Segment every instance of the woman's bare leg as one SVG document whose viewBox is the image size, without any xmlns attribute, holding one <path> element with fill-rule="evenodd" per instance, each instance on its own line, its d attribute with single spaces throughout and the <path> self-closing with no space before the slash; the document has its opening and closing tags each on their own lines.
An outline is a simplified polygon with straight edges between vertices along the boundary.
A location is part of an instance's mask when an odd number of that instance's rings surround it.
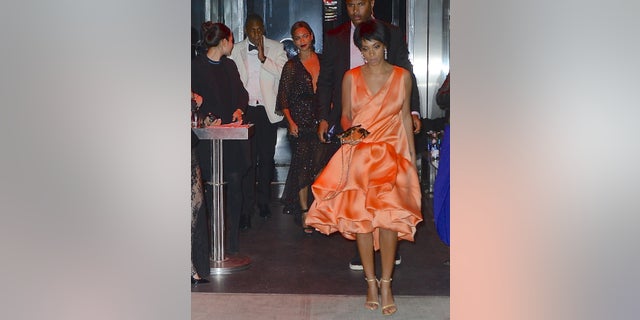
<svg viewBox="0 0 640 320">
<path fill-rule="evenodd" d="M 308 192 L 309 186 L 306 186 L 299 190 L 300 209 L 301 208 L 303 212 L 307 210 L 308 210 Z"/>
<path fill-rule="evenodd" d="M 373 310 L 377 309 L 378 305 L 378 285 L 377 281 L 370 281 L 376 279 L 375 270 L 374 258 L 373 237 L 373 233 L 360 233 L 355 235 L 358 249 L 363 267 L 363 269 L 368 286 L 367 296 L 365 305 L 368 309 Z"/>
<path fill-rule="evenodd" d="M 395 305 L 391 287 L 391 281 L 395 264 L 395 256 L 397 245 L 397 233 L 398 232 L 380 228 L 379 230 L 380 236 L 380 244 L 381 266 L 380 289 L 382 308 L 383 314 L 387 315 L 395 313 L 398 309 Z"/>
<path fill-rule="evenodd" d="M 306 186 L 299 190 L 300 207 L 302 212 L 301 217 L 302 223 L 302 227 L 305 233 L 309 235 L 313 233 L 314 229 L 313 228 L 306 225 L 306 217 L 308 209 L 308 192 L 309 186 Z"/>
</svg>

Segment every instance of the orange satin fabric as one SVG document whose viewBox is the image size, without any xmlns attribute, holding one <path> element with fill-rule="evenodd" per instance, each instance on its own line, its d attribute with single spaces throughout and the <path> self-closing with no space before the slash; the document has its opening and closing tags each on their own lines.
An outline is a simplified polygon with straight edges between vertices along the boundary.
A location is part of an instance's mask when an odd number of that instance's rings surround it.
<svg viewBox="0 0 640 320">
<path fill-rule="evenodd" d="M 402 83 L 402 69 L 395 66 L 392 73 L 378 93 L 372 94 L 367 87 L 361 73 L 361 67 L 349 71 L 352 75 L 351 98 L 353 125 L 360 125 L 369 131 L 370 135 L 357 145 L 342 145 L 331 159 L 313 184 L 312 189 L 315 199 L 308 212 L 306 222 L 322 233 L 329 234 L 338 231 L 346 238 L 354 241 L 356 233 L 374 233 L 374 249 L 379 250 L 379 237 L 378 228 L 382 228 L 397 231 L 399 239 L 413 241 L 417 223 L 422 222 L 421 207 L 421 193 L 417 171 L 411 160 L 407 136 L 401 120 L 401 111 L 405 93 Z"/>
</svg>

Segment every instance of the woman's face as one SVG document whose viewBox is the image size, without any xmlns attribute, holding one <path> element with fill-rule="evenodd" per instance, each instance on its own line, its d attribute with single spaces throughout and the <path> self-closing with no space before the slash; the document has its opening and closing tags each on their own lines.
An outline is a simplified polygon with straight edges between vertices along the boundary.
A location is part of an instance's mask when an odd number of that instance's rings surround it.
<svg viewBox="0 0 640 320">
<path fill-rule="evenodd" d="M 363 39 L 362 41 L 361 52 L 365 60 L 370 64 L 377 64 L 384 61 L 384 53 L 385 47 L 383 43 L 377 40 L 367 40 Z"/>
<path fill-rule="evenodd" d="M 299 27 L 294 31 L 293 36 L 294 45 L 301 51 L 307 51 L 311 49 L 311 45 L 313 40 L 313 36 L 310 31 L 303 27 Z"/>
<path fill-rule="evenodd" d="M 231 34 L 228 38 L 223 41 L 223 53 L 228 56 L 229 55 L 230 55 L 234 47 L 233 34 Z"/>
</svg>

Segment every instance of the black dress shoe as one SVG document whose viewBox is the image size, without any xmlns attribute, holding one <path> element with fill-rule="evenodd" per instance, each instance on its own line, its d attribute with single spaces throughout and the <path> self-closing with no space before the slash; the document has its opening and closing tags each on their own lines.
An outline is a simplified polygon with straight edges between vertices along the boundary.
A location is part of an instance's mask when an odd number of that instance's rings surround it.
<svg viewBox="0 0 640 320">
<path fill-rule="evenodd" d="M 196 279 L 192 276 L 191 279 L 191 284 L 197 285 L 198 284 L 209 283 L 210 281 L 204 278 Z"/>
<path fill-rule="evenodd" d="M 268 206 L 261 206 L 259 210 L 261 212 L 259 213 L 260 217 L 267 219 L 266 218 L 270 217 L 271 213 L 271 212 Z"/>
<path fill-rule="evenodd" d="M 241 231 L 245 231 L 251 228 L 251 217 L 248 215 L 241 215 L 240 217 L 240 221 L 239 228 Z"/>
</svg>

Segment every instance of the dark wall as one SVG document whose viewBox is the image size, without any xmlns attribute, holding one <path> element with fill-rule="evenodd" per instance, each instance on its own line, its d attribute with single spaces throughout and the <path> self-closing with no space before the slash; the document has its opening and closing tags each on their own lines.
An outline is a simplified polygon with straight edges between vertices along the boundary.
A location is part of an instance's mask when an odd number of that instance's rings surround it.
<svg viewBox="0 0 640 320">
<path fill-rule="evenodd" d="M 406 30 L 406 0 L 380 0 L 375 2 L 374 9 L 373 7 L 374 16 L 378 19 L 400 26 L 404 34 Z M 347 15 L 345 0 L 337 0 L 337 12 L 336 19 L 331 21 L 325 21 L 324 24 L 325 31 L 332 29 L 349 20 L 348 13 Z"/>
<path fill-rule="evenodd" d="M 266 33 L 269 38 L 280 41 L 284 39 L 290 38 L 290 25 L 299 20 L 307 21 L 314 31 L 316 38 L 316 50 L 322 53 L 323 32 L 331 29 L 344 22 L 349 20 L 346 10 L 345 0 L 336 0 L 337 9 L 334 18 L 329 21 L 323 19 L 325 7 L 323 0 L 246 0 L 246 6 L 247 12 L 253 12 L 262 16 L 265 22 Z M 374 7 L 374 17 L 398 25 L 406 33 L 406 0 L 377 0 Z M 204 21 L 204 0 L 191 0 L 191 25 L 198 30 Z M 222 6 L 221 0 L 212 2 L 213 6 Z"/>
<path fill-rule="evenodd" d="M 247 0 L 247 13 L 253 12 L 262 16 L 265 23 L 266 34 L 268 38 L 280 41 L 290 38 L 290 26 L 297 21 L 302 20 L 306 21 L 310 25 L 314 32 L 316 39 L 316 50 L 322 52 L 322 0 Z"/>
<path fill-rule="evenodd" d="M 199 30 L 201 25 L 204 21 L 204 0 L 191 0 L 191 26 Z"/>
</svg>

